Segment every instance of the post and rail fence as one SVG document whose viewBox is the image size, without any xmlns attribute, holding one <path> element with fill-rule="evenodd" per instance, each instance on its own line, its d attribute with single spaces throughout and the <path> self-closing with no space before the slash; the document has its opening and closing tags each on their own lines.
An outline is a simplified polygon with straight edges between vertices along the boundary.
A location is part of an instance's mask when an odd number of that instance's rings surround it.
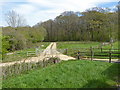
<svg viewBox="0 0 120 90">
<path fill-rule="evenodd" d="M 27 56 L 35 56 L 40 55 L 41 52 L 42 54 L 43 49 L 36 48 L 35 51 L 27 51 Z"/>
<path fill-rule="evenodd" d="M 101 46 L 97 48 L 93 47 L 95 48 L 92 47 L 88 48 L 81 48 L 67 49 L 69 48 L 64 49 L 65 51 L 61 53 L 67 54 L 65 55 L 70 55 L 74 54 L 74 58 L 76 55 L 77 60 L 78 58 L 79 60 L 82 55 L 80 54 L 83 54 L 83 57 L 86 56 L 92 59 L 90 60 L 93 61 L 94 57 L 105 58 L 110 60 L 107 62 L 111 63 L 112 62 L 112 58 L 113 58 L 117 59 L 115 58 L 119 59 L 120 57 L 120 52 L 119 51 L 120 49 L 113 49 L 115 50 L 109 49 L 105 49 L 101 47 L 103 46 Z"/>
</svg>

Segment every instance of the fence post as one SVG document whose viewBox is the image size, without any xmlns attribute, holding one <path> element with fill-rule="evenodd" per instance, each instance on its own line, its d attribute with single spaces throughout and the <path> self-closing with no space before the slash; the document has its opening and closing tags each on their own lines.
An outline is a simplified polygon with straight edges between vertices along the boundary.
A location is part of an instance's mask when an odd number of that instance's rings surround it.
<svg viewBox="0 0 120 90">
<path fill-rule="evenodd" d="M 27 57 L 28 55 L 28 50 L 27 52 Z"/>
<path fill-rule="evenodd" d="M 109 63 L 111 63 L 111 49 L 109 49 Z"/>
<path fill-rule="evenodd" d="M 93 55 L 92 46 L 90 47 L 91 53 L 91 61 L 93 61 Z"/>
<path fill-rule="evenodd" d="M 78 49 L 77 56 L 78 61 L 80 58 L 80 51 Z"/>
<path fill-rule="evenodd" d="M 36 48 L 35 53 L 37 56 L 37 53 L 38 49 Z"/>
<path fill-rule="evenodd" d="M 13 52 L 13 58 L 15 58 L 15 52 Z"/>
<path fill-rule="evenodd" d="M 101 47 L 101 54 L 102 52 L 102 45 Z"/>
<path fill-rule="evenodd" d="M 66 47 L 66 55 L 68 51 Z"/>
</svg>

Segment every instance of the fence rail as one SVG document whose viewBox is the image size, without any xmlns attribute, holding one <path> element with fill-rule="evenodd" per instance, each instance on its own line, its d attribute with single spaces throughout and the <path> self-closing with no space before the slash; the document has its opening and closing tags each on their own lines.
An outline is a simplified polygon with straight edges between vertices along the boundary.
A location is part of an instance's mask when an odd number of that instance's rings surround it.
<svg viewBox="0 0 120 90">
<path fill-rule="evenodd" d="M 27 56 L 36 56 L 41 54 L 44 49 L 40 49 L 36 48 L 35 51 L 27 51 Z"/>
<path fill-rule="evenodd" d="M 78 60 L 80 57 L 87 57 L 91 58 L 92 61 L 94 58 L 94 57 L 97 58 L 105 58 L 109 59 L 110 64 L 111 63 L 111 59 L 114 58 L 118 58 L 116 59 L 120 58 L 120 49 L 116 49 L 112 50 L 113 49 L 106 49 L 105 47 L 105 49 L 101 47 L 99 48 L 92 47 L 88 48 L 68 48 L 70 49 L 67 48 L 63 50 L 63 51 L 58 49 L 58 51 L 62 52 L 60 51 L 62 51 L 63 54 L 70 55 L 74 55 L 72 56 L 77 57 Z"/>
</svg>

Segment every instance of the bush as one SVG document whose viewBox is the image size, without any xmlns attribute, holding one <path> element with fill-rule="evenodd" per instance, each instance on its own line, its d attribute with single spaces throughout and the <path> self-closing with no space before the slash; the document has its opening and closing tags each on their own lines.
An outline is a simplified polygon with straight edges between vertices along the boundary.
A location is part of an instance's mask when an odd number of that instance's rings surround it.
<svg viewBox="0 0 120 90">
<path fill-rule="evenodd" d="M 4 58 L 6 53 L 7 53 L 9 48 L 10 48 L 11 44 L 10 46 L 9 41 L 10 37 L 8 36 L 3 36 L 2 39 L 2 60 Z"/>
<path fill-rule="evenodd" d="M 5 46 L 6 50 L 10 49 L 8 50 L 12 51 L 24 49 L 33 45 L 30 45 L 37 42 L 39 42 L 43 41 L 46 34 L 46 30 L 42 27 L 38 26 L 40 27 L 15 27 L 17 28 L 9 27 L 3 27 L 3 36 L 8 37 L 9 37 L 9 41 L 8 39 L 6 39 L 6 43 L 8 43 L 11 45 L 8 47 Z"/>
</svg>

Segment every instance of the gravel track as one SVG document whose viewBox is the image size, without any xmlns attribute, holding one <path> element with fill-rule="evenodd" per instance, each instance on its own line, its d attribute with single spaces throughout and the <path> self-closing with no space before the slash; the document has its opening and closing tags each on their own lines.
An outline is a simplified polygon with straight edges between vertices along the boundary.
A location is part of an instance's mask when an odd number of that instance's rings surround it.
<svg viewBox="0 0 120 90">
<path fill-rule="evenodd" d="M 62 60 L 73 60 L 77 59 L 70 56 L 65 55 L 61 53 L 56 50 L 56 43 L 54 42 L 55 43 L 52 42 L 39 56 L 35 57 L 30 57 L 26 59 L 20 60 L 22 61 L 17 61 L 4 63 L 0 63 L 0 67 L 3 66 L 7 66 L 12 65 L 16 63 L 21 63 L 26 62 L 24 63 L 34 62 L 43 61 L 44 58 L 57 57 L 59 57 L 61 61 Z M 109 61 L 109 59 L 96 59 L 94 58 L 93 60 L 105 61 Z M 120 62 L 119 59 L 113 59 L 110 61 L 116 62 Z M 84 58 L 82 59 L 90 60 L 90 58 Z"/>
<path fill-rule="evenodd" d="M 12 65 L 16 63 L 21 63 L 26 62 L 24 63 L 34 62 L 43 61 L 44 58 L 56 57 L 56 56 L 60 58 L 62 60 L 66 60 L 75 59 L 75 58 L 65 55 L 64 55 L 56 50 L 56 43 L 51 43 L 39 56 L 35 57 L 29 57 L 29 58 L 18 61 L 10 62 L 4 63 L 0 63 L 0 67 L 3 66 L 7 66 Z"/>
</svg>

